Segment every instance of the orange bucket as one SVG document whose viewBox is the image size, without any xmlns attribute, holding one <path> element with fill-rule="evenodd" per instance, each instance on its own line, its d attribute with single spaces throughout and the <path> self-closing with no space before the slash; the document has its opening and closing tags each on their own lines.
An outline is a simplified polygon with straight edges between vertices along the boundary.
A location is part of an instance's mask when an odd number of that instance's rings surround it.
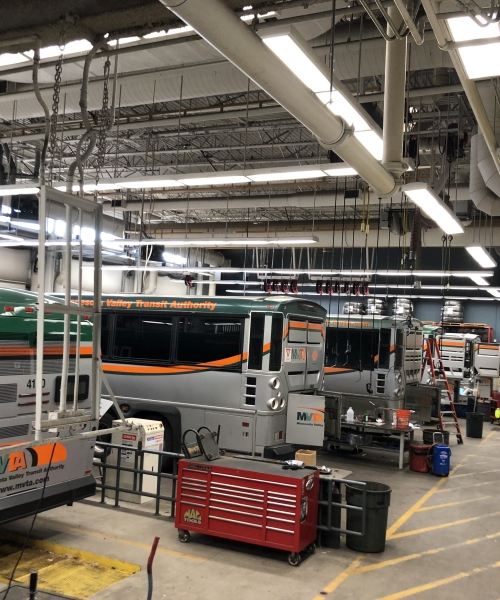
<svg viewBox="0 0 500 600">
<path fill-rule="evenodd" d="M 396 410 L 396 428 L 408 428 L 409 426 L 410 418 L 410 414 L 411 414 L 409 410 L 403 410 L 400 409 Z"/>
</svg>

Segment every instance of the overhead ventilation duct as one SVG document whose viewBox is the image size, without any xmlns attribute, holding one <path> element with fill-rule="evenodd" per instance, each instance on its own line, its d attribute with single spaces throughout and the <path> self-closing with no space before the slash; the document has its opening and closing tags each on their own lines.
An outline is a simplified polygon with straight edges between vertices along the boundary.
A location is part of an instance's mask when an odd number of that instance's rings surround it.
<svg viewBox="0 0 500 600">
<path fill-rule="evenodd" d="M 469 188 L 471 199 L 479 210 L 491 216 L 500 216 L 500 198 L 487 187 L 485 180 L 479 166 L 479 148 L 481 145 L 481 160 L 483 171 L 490 175 L 489 180 L 495 179 L 494 176 L 496 173 L 498 183 L 500 184 L 500 176 L 497 172 L 489 151 L 481 134 L 477 134 L 471 137 L 470 168 L 470 179 Z M 491 177 L 491 170 L 493 170 L 493 177 Z"/>
<path fill-rule="evenodd" d="M 197 31 L 200 35 L 279 103 L 315 135 L 325 148 L 332 149 L 381 195 L 390 196 L 396 191 L 397 187 L 392 175 L 380 165 L 346 127 L 345 122 L 338 118 L 309 90 L 292 71 L 285 66 L 248 26 L 244 24 L 222 0 L 213 0 L 209 3 L 204 0 L 191 0 L 182 3 L 160 0 L 164 5 Z"/>
<path fill-rule="evenodd" d="M 496 167 L 486 143 L 484 136 L 480 132 L 477 135 L 477 164 L 480 172 L 487 187 L 496 195 L 498 200 L 500 195 L 500 174 Z"/>
</svg>

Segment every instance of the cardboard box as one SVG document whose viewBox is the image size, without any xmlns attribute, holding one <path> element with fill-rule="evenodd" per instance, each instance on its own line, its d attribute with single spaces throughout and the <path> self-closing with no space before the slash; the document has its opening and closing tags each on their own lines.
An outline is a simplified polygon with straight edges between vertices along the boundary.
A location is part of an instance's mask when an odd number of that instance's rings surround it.
<svg viewBox="0 0 500 600">
<path fill-rule="evenodd" d="M 295 460 L 303 461 L 305 465 L 312 466 L 316 466 L 316 451 L 312 450 L 303 449 L 299 449 L 295 455 Z"/>
</svg>

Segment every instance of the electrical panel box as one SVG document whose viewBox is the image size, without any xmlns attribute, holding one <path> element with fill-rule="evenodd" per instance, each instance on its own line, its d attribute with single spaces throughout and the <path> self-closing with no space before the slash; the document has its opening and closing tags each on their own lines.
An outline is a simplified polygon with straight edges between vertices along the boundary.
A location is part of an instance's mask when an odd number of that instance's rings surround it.
<svg viewBox="0 0 500 600">
<path fill-rule="evenodd" d="M 162 422 L 137 418 L 131 418 L 126 421 L 133 426 L 130 431 L 117 431 L 113 433 L 111 443 L 130 448 L 130 450 L 124 449 L 120 450 L 113 448 L 111 453 L 107 460 L 107 464 L 117 465 L 120 452 L 120 467 L 134 468 L 153 473 L 158 473 L 158 465 L 161 461 L 156 454 L 145 453 L 143 456 L 144 462 L 136 449 L 163 451 L 164 429 Z M 157 484 L 157 477 L 137 474 L 127 471 L 120 471 L 120 488 L 156 494 Z M 153 499 L 142 495 L 120 492 L 119 499 L 128 502 L 143 503 Z M 106 476 L 107 485 L 115 485 L 118 471 L 114 469 L 107 469 Z M 115 499 L 115 490 L 106 490 L 106 496 Z M 113 421 L 113 425 L 122 425 L 122 420 Z"/>
</svg>

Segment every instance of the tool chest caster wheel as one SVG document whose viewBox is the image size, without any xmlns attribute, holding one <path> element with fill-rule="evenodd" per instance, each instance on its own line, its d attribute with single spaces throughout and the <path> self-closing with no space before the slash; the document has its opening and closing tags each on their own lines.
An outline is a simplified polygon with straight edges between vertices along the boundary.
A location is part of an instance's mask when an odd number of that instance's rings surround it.
<svg viewBox="0 0 500 600">
<path fill-rule="evenodd" d="M 316 549 L 316 545 L 314 542 L 307 546 L 306 551 L 307 554 L 310 555 L 314 554 Z"/>
<path fill-rule="evenodd" d="M 179 530 L 178 534 L 178 538 L 180 542 L 184 543 L 188 543 L 190 540 L 191 535 L 189 531 L 183 530 Z"/>
<path fill-rule="evenodd" d="M 301 555 L 298 553 L 290 553 L 288 557 L 288 561 L 290 565 L 295 567 L 299 566 L 302 560 Z"/>
</svg>

